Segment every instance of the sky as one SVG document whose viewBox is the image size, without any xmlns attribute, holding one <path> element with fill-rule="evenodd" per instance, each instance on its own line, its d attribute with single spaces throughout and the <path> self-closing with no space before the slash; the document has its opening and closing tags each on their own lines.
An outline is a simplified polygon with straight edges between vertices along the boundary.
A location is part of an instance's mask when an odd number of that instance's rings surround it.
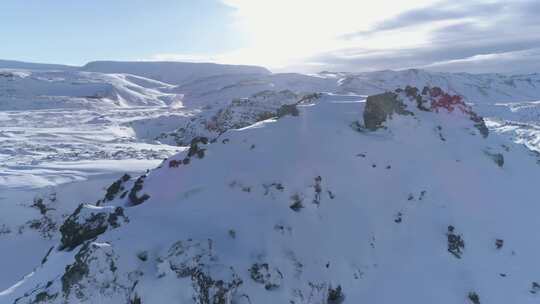
<svg viewBox="0 0 540 304">
<path fill-rule="evenodd" d="M 317 72 L 324 70 L 335 71 L 368 71 L 388 69 L 420 68 L 442 71 L 482 73 L 486 72 L 517 73 L 540 72 L 540 0 L 412 0 L 406 1 L 384 0 L 369 1 L 357 0 L 103 0 L 82 1 L 62 0 L 21 0 L 17 1 L 0 1 L 0 59 L 79 65 L 95 60 L 147 60 L 192 61 L 262 65 L 274 71 Z"/>
</svg>

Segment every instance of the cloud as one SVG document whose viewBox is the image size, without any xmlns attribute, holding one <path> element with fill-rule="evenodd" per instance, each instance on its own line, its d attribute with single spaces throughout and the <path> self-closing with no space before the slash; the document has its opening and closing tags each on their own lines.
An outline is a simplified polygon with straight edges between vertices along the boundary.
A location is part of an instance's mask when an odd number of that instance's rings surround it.
<svg viewBox="0 0 540 304">
<path fill-rule="evenodd" d="M 406 11 L 391 18 L 378 23 L 368 30 L 349 33 L 343 37 L 351 39 L 360 36 L 375 34 L 384 31 L 400 29 L 408 27 L 453 20 L 455 21 L 471 19 L 478 19 L 478 17 L 492 16 L 500 14 L 506 10 L 507 4 L 493 2 L 468 4 L 462 1 L 453 1 L 451 2 L 438 2 L 430 6 Z"/>
<path fill-rule="evenodd" d="M 461 59 L 442 61 L 434 63 L 421 67 L 430 70 L 443 70 L 451 72 L 459 72 L 472 69 L 478 73 L 495 73 L 499 72 L 514 73 L 535 72 L 540 71 L 540 48 L 519 51 L 485 54 L 481 54 Z"/>
<path fill-rule="evenodd" d="M 326 63 L 329 69 L 355 71 L 408 68 L 412 67 L 454 72 L 463 71 L 478 73 L 491 72 L 514 73 L 527 73 L 539 71 L 538 57 L 540 25 L 537 20 L 540 10 L 540 4 L 537 0 L 506 2 L 498 1 L 467 3 L 459 1 L 443 2 L 423 8 L 406 11 L 389 20 L 378 23 L 369 30 L 347 35 L 343 39 L 364 42 L 360 45 L 324 53 L 309 59 L 321 63 Z M 412 31 L 418 33 L 421 28 L 428 29 L 425 38 L 426 43 L 419 43 L 396 48 L 373 47 L 368 43 L 375 38 Z"/>
<path fill-rule="evenodd" d="M 351 31 L 368 29 L 373 23 L 383 20 L 385 16 L 398 14 L 409 7 L 416 8 L 427 4 L 429 0 L 398 1 L 388 0 L 380 0 L 368 3 L 356 0 L 315 1 L 309 0 L 275 0 L 271 1 L 263 0 L 221 0 L 227 5 L 235 9 L 233 15 L 236 20 L 236 29 L 246 37 L 250 45 L 243 50 L 238 50 L 239 59 L 277 67 L 282 67 L 301 62 L 306 58 L 337 49 L 350 47 L 350 43 L 340 37 Z"/>
<path fill-rule="evenodd" d="M 191 56 L 172 54 L 161 54 L 154 57 L 169 60 L 211 61 L 225 63 L 265 65 L 275 71 L 317 72 L 322 70 L 361 71 L 388 69 L 399 69 L 416 67 L 445 71 L 526 73 L 538 71 L 538 58 L 540 23 L 536 20 L 540 14 L 540 0 L 446 0 L 434 2 L 429 0 L 403 1 L 381 0 L 368 3 L 356 0 L 313 1 L 309 0 L 220 0 L 233 9 L 234 26 L 238 33 L 246 37 L 249 45 L 224 54 L 214 54 L 210 56 Z"/>
</svg>

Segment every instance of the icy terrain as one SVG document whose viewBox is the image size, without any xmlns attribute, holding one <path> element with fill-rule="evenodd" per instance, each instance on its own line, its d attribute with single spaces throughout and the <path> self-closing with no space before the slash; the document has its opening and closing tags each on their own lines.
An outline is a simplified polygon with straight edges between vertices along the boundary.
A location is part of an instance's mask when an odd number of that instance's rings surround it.
<svg viewBox="0 0 540 304">
<path fill-rule="evenodd" d="M 456 74 L 412 70 L 365 73 L 273 74 L 260 67 L 184 64 L 94 62 L 82 67 L 53 66 L 0 61 L 0 252 L 0 303 L 64 302 L 113 303 L 444 303 L 496 303 L 534 303 L 540 290 L 534 258 L 539 254 L 536 237 L 535 203 L 540 144 L 540 75 Z M 380 108 L 366 107 L 365 97 L 397 89 L 400 104 L 386 104 L 394 114 L 379 116 Z M 451 95 L 422 90 L 425 86 L 442 88 Z M 414 94 L 423 96 L 424 103 L 419 103 Z M 508 219 L 521 219 L 507 226 Z"/>
</svg>

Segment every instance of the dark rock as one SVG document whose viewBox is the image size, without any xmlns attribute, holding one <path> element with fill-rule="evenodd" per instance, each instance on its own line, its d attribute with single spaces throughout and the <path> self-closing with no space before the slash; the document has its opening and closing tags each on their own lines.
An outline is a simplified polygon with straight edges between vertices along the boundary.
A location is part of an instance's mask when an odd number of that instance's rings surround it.
<svg viewBox="0 0 540 304">
<path fill-rule="evenodd" d="M 131 206 L 135 206 L 141 204 L 145 201 L 151 197 L 147 194 L 144 194 L 140 197 L 138 197 L 137 193 L 141 190 L 143 189 L 144 180 L 146 177 L 145 175 L 141 175 L 135 182 L 132 188 L 129 193 L 129 198 L 130 204 Z"/>
<path fill-rule="evenodd" d="M 249 270 L 251 278 L 256 282 L 260 284 L 263 284 L 266 290 L 272 290 L 276 289 L 280 287 L 283 276 L 281 272 L 276 268 L 272 268 L 266 263 L 256 263 L 251 266 Z"/>
<path fill-rule="evenodd" d="M 36 303 L 49 303 L 53 301 L 58 295 L 58 293 L 50 294 L 46 291 L 43 291 L 36 294 L 34 301 L 32 301 L 33 304 Z"/>
<path fill-rule="evenodd" d="M 49 208 L 44 204 L 44 200 L 41 198 L 35 198 L 31 207 L 37 208 L 40 211 L 41 215 L 46 215 L 47 211 L 55 209 Z"/>
<path fill-rule="evenodd" d="M 204 137 L 196 137 L 192 139 L 187 155 L 189 157 L 197 156 L 200 159 L 204 158 L 205 153 L 206 149 L 202 148 L 199 147 L 199 144 L 204 144 L 204 145 L 208 144 L 208 138 Z"/>
<path fill-rule="evenodd" d="M 298 212 L 304 207 L 302 201 L 303 201 L 301 197 L 297 194 L 294 194 L 291 198 L 291 199 L 293 202 L 290 206 L 290 207 L 293 211 Z"/>
<path fill-rule="evenodd" d="M 452 226 L 448 226 L 447 238 L 448 244 L 448 252 L 449 252 L 455 256 L 456 258 L 460 259 L 463 253 L 463 249 L 465 248 L 465 244 L 463 239 L 461 235 L 455 234 L 455 228 Z"/>
<path fill-rule="evenodd" d="M 233 268 L 216 263 L 217 258 L 212 251 L 212 241 L 204 242 L 199 242 L 191 240 L 176 242 L 169 250 L 169 254 L 162 261 L 176 274 L 178 278 L 190 279 L 194 290 L 193 301 L 198 304 L 227 304 L 235 293 L 237 289 L 243 282 L 239 276 L 235 273 Z M 219 275 L 219 279 L 212 277 L 214 273 Z"/>
<path fill-rule="evenodd" d="M 169 163 L 169 168 L 178 168 L 181 164 L 182 166 L 182 160 L 171 160 Z"/>
<path fill-rule="evenodd" d="M 329 196 L 330 199 L 334 199 L 335 197 L 335 195 L 332 191 L 328 190 L 327 191 L 327 192 Z"/>
<path fill-rule="evenodd" d="M 488 151 L 485 151 L 485 154 L 491 158 L 499 167 L 503 167 L 504 163 L 504 156 L 500 153 L 492 153 Z"/>
<path fill-rule="evenodd" d="M 342 291 L 342 289 L 340 285 L 338 285 L 335 289 L 331 287 L 328 288 L 328 291 L 327 304 L 338 304 L 343 302 L 344 300 L 344 295 Z"/>
<path fill-rule="evenodd" d="M 133 298 L 131 299 L 129 304 L 142 304 L 142 302 L 141 298 L 137 295 L 135 294 Z"/>
<path fill-rule="evenodd" d="M 75 261 L 71 264 L 66 266 L 64 273 L 60 279 L 63 295 L 67 303 L 68 302 L 86 303 L 92 297 L 97 293 L 102 294 L 107 288 L 109 291 L 121 289 L 128 289 L 121 285 L 118 280 L 116 261 L 117 257 L 112 249 L 109 245 L 105 245 L 86 242 L 80 249 L 74 257 Z M 74 295 L 77 301 L 70 295 Z"/>
<path fill-rule="evenodd" d="M 315 179 L 315 183 L 313 187 L 314 187 L 315 192 L 315 196 L 313 200 L 313 203 L 319 205 L 321 201 L 321 199 L 322 185 L 321 187 L 322 178 L 321 176 L 317 176 Z"/>
<path fill-rule="evenodd" d="M 114 228 L 120 226 L 119 218 L 122 217 L 126 220 L 122 207 L 117 207 L 112 213 L 110 210 L 96 211 L 85 207 L 81 204 L 65 221 L 60 228 L 61 235 L 60 250 L 71 250 L 87 241 L 95 238 L 105 232 L 110 225 Z"/>
<path fill-rule="evenodd" d="M 278 118 L 280 118 L 288 115 L 295 116 L 299 116 L 299 111 L 295 103 L 290 105 L 285 104 L 278 108 L 276 113 Z"/>
<path fill-rule="evenodd" d="M 536 282 L 532 282 L 531 286 L 530 293 L 534 294 L 538 294 L 536 293 L 540 292 L 540 284 Z"/>
<path fill-rule="evenodd" d="M 142 251 L 137 253 L 137 258 L 142 261 L 144 262 L 147 261 L 148 257 L 148 252 L 146 251 Z"/>
<path fill-rule="evenodd" d="M 41 265 L 45 264 L 47 261 L 49 256 L 54 248 L 54 246 L 51 246 L 44 257 L 43 257 L 41 261 Z"/>
<path fill-rule="evenodd" d="M 87 263 L 89 256 L 89 243 L 86 243 L 81 249 L 75 256 L 75 261 L 73 264 L 66 266 L 65 272 L 61 278 L 62 286 L 62 290 L 66 298 L 68 297 L 71 291 L 72 287 L 80 282 L 83 278 L 89 274 L 89 268 Z"/>
<path fill-rule="evenodd" d="M 483 138 L 487 138 L 489 135 L 489 130 L 487 127 L 483 118 L 471 110 L 469 113 L 470 117 L 471 120 L 475 123 L 474 126 L 480 133 L 481 134 Z"/>
<path fill-rule="evenodd" d="M 501 239 L 497 239 L 495 242 L 495 245 L 497 249 L 501 249 L 503 246 L 504 242 L 505 241 Z"/>
<path fill-rule="evenodd" d="M 406 115 L 412 115 L 414 114 L 406 109 L 406 105 L 402 101 L 398 100 L 397 95 L 391 92 L 374 95 L 368 97 L 363 115 L 365 128 L 373 131 L 382 127 L 383 122 L 385 122 L 389 116 L 391 118 L 393 114 Z"/>
<path fill-rule="evenodd" d="M 128 181 L 131 177 L 127 174 L 124 174 L 121 178 L 116 181 L 107 188 L 105 196 L 105 200 L 112 201 L 118 193 L 124 190 L 123 184 Z"/>
<path fill-rule="evenodd" d="M 480 299 L 477 293 L 475 292 L 470 292 L 468 295 L 468 299 L 469 299 L 471 303 L 476 304 L 480 304 Z"/>
</svg>

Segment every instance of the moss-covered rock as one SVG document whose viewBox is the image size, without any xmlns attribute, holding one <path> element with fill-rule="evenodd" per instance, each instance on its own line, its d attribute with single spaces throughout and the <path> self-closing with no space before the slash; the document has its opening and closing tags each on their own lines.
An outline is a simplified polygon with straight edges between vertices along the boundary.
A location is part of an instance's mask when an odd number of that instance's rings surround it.
<svg viewBox="0 0 540 304">
<path fill-rule="evenodd" d="M 123 191 L 125 189 L 124 188 L 123 184 L 128 181 L 131 178 L 129 174 L 124 174 L 122 177 L 113 183 L 107 188 L 105 196 L 105 200 L 110 201 L 111 201 L 115 198 L 118 193 Z"/>
<path fill-rule="evenodd" d="M 365 109 L 363 114 L 364 124 L 366 128 L 373 131 L 381 128 L 383 123 L 390 117 L 391 118 L 393 114 L 404 115 L 412 115 L 414 114 L 406 109 L 406 105 L 400 100 L 398 98 L 397 94 L 390 92 L 385 92 L 387 93 L 369 96 L 367 99 Z"/>
</svg>

